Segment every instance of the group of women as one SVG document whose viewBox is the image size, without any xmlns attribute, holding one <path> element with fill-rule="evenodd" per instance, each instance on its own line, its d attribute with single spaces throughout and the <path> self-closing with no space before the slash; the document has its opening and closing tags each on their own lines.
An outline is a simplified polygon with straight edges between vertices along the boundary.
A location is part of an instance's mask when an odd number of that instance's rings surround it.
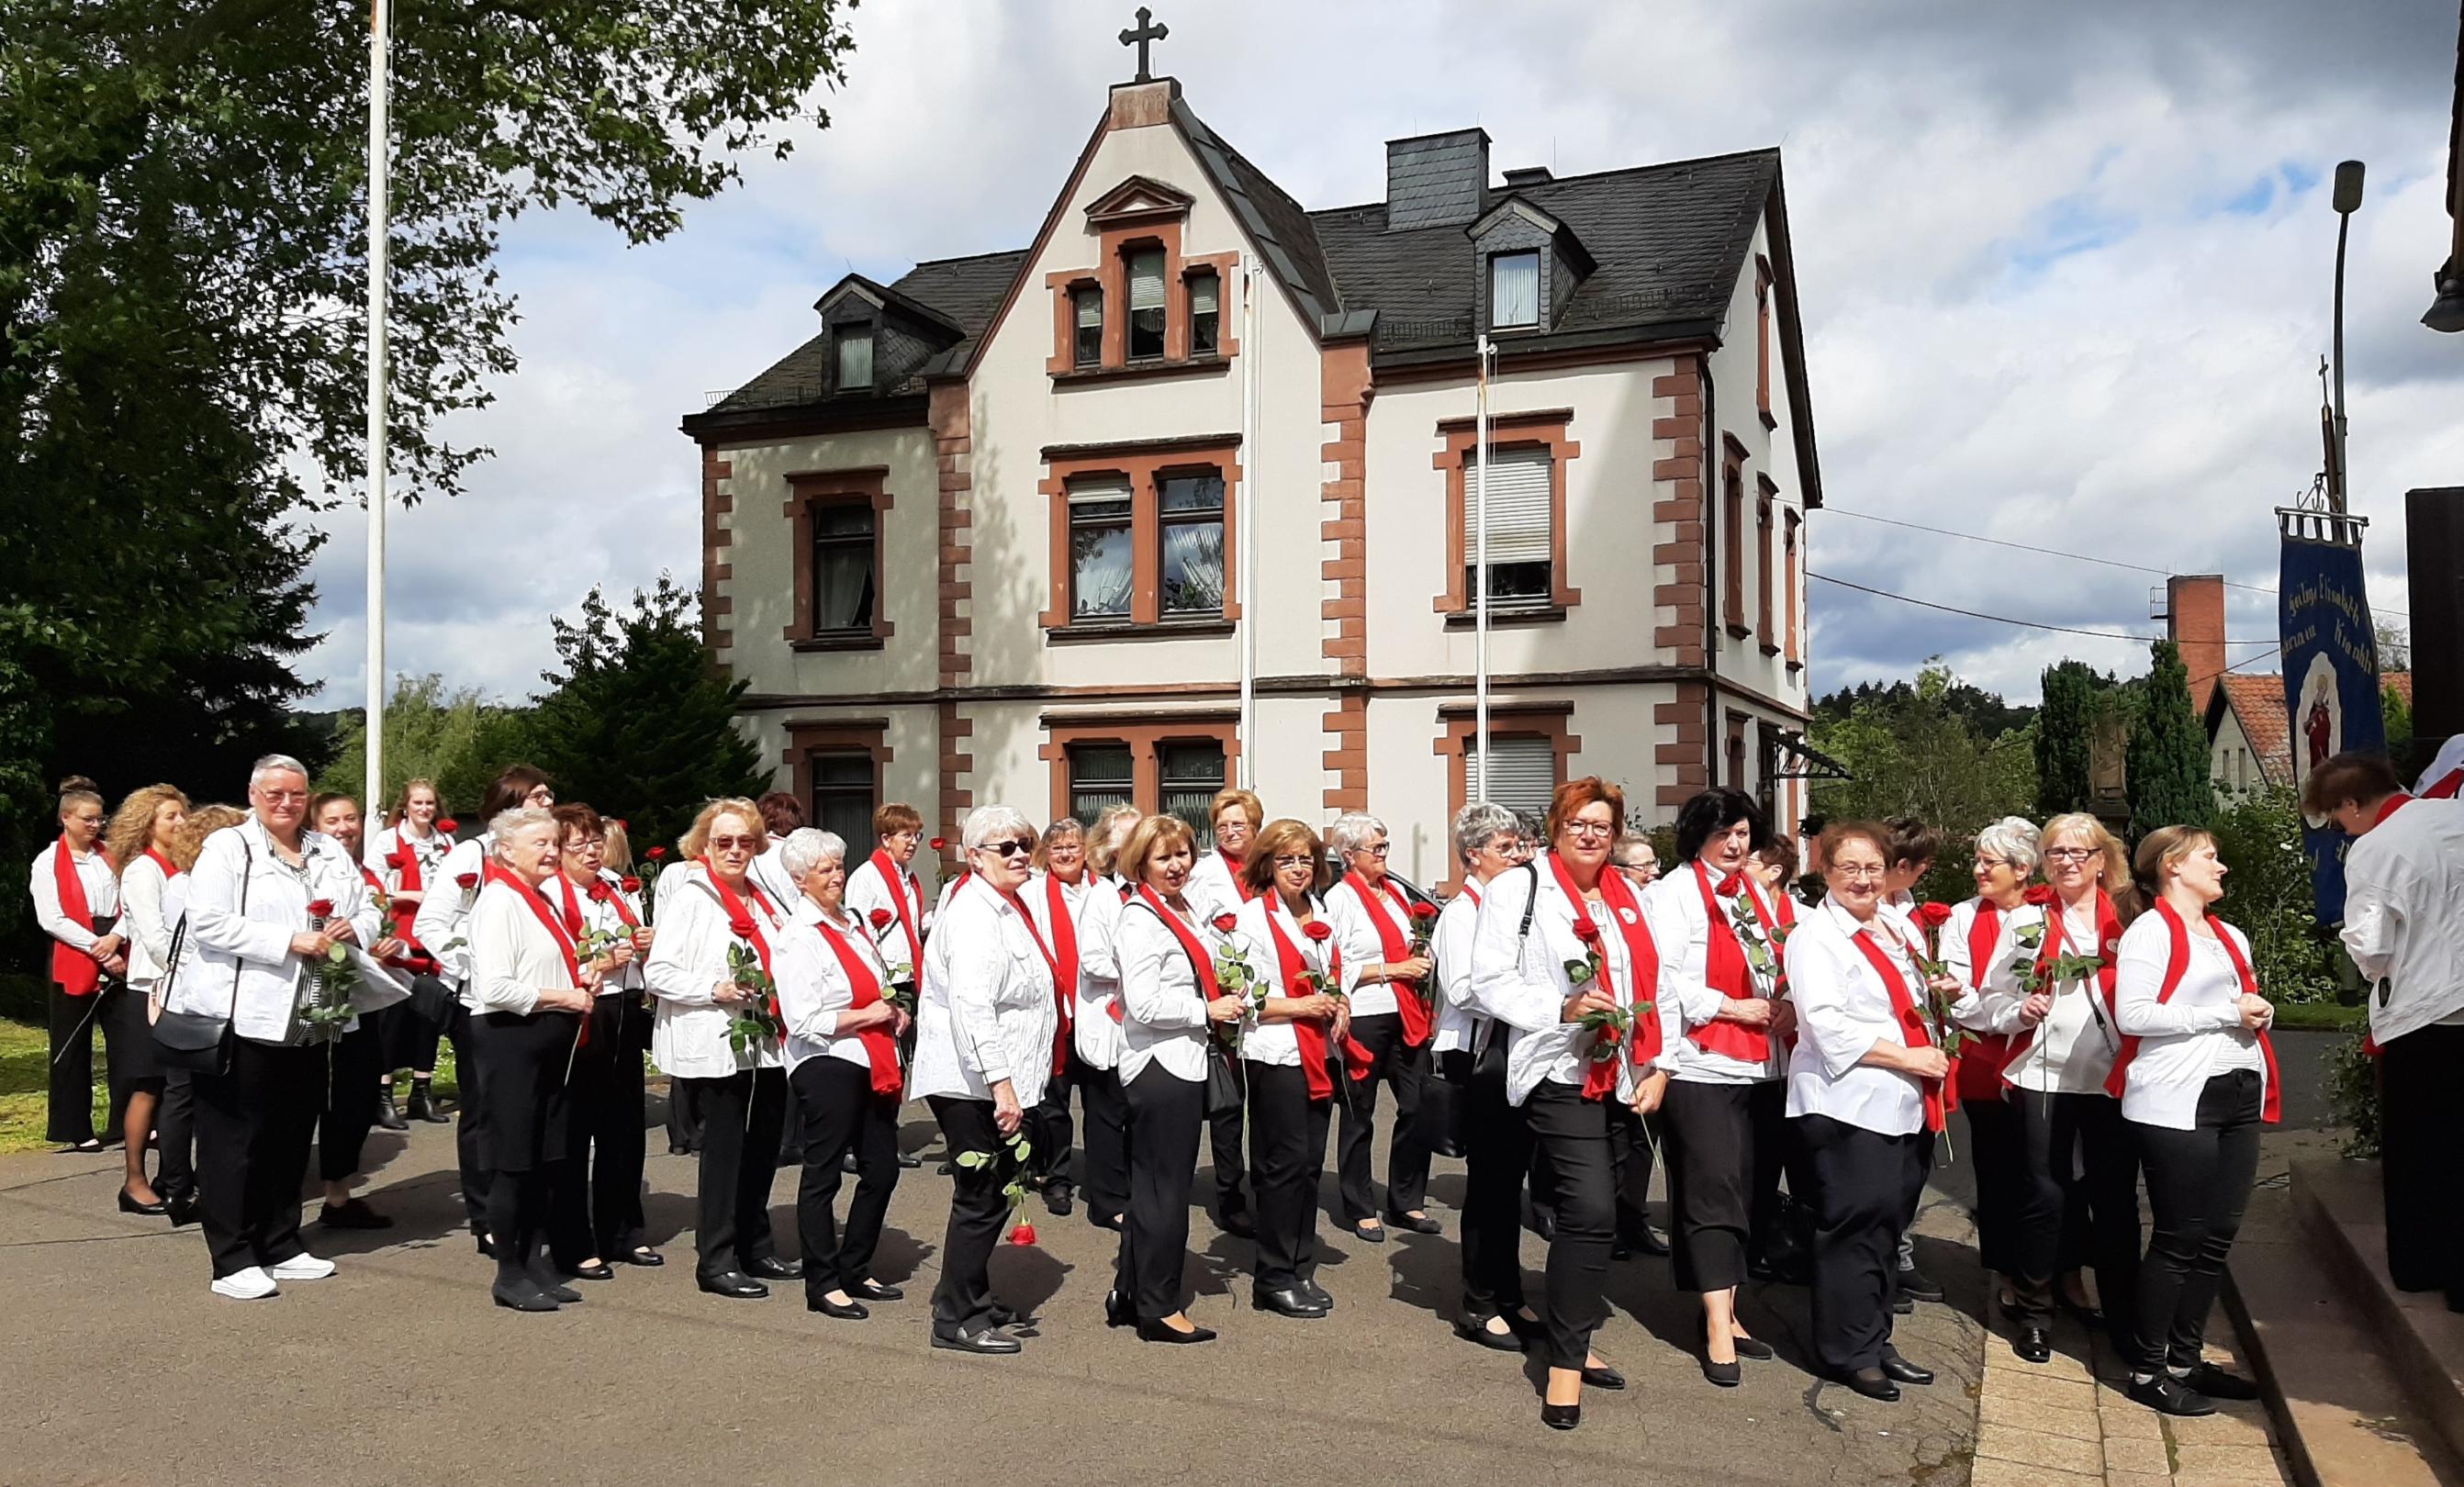
<svg viewBox="0 0 2464 1487">
<path fill-rule="evenodd" d="M 1884 1401 L 1933 1377 L 1892 1346 L 1892 1319 L 1916 1290 L 1904 1239 L 1951 1109 L 1963 1105 L 1979 1181 L 1978 1238 L 2020 1357 L 2043 1361 L 2057 1305 L 2101 1318 L 2133 1366 L 2132 1397 L 2180 1414 L 2250 1387 L 2200 1361 L 2201 1335 L 2276 1095 L 2246 940 L 2212 916 L 2225 870 L 2204 832 L 2151 832 L 2132 865 L 2093 818 L 1997 821 L 1976 838 L 1976 898 L 1947 908 L 1907 898 L 1935 839 L 1914 823 L 1832 825 L 1818 837 L 1819 903 L 1790 892 L 1795 855 L 1743 793 L 1708 790 L 1683 808 L 1666 871 L 1627 839 L 1621 792 L 1596 777 L 1559 786 L 1536 840 L 1511 811 L 1474 802 L 1453 821 L 1458 888 L 1441 911 L 1389 876 L 1384 825 L 1353 813 L 1320 832 L 1231 789 L 1215 800 L 1209 847 L 1183 820 L 1123 808 L 1042 828 L 1004 805 L 968 814 L 957 873 L 934 900 L 913 871 L 921 817 L 886 805 L 865 855 L 775 798 L 705 803 L 650 896 L 609 849 L 621 828 L 518 765 L 491 785 L 482 834 L 456 843 L 419 784 L 356 862 L 357 807 L 309 797 L 304 770 L 278 755 L 258 763 L 245 816 L 143 791 L 101 846 L 101 801 L 82 785 L 62 795 L 62 839 L 33 864 L 33 899 L 56 942 L 55 1036 L 71 1052 L 88 1019 L 105 1027 L 130 1146 L 122 1207 L 187 1203 L 204 1221 L 217 1294 L 247 1298 L 332 1272 L 300 1242 L 297 1194 L 311 1131 L 325 1122 L 328 1224 L 356 1222 L 346 1182 L 363 1131 L 325 1090 L 350 1039 L 410 1014 L 456 1045 L 463 1196 L 500 1306 L 553 1312 L 622 1263 L 655 1266 L 641 1210 L 646 1051 L 698 1124 L 697 1284 L 733 1300 L 801 1279 L 810 1310 L 849 1322 L 903 1296 L 871 1269 L 900 1166 L 898 1110 L 922 1099 L 946 1139 L 953 1191 L 931 1308 L 932 1345 L 980 1355 L 1020 1352 L 1022 1315 L 996 1293 L 989 1262 L 1029 1190 L 1120 1235 L 1104 1320 L 1161 1345 L 1206 1343 L 1182 1283 L 1201 1136 L 1214 1145 L 1219 1225 L 1256 1237 L 1253 1307 L 1291 1321 L 1327 1318 L 1335 1299 L 1317 1283 L 1319 1194 L 1336 1121 L 1337 1209 L 1354 1237 L 1439 1232 L 1424 1200 L 1433 1141 L 1464 1155 L 1460 1334 L 1483 1346 L 1541 1354 L 1545 1423 L 1575 1427 L 1584 1389 L 1626 1383 L 1594 1348 L 1612 1257 L 1660 1242 L 1639 1219 L 1654 1146 L 1666 1163 L 1674 1282 L 1700 1301 L 1702 1372 L 1722 1387 L 1774 1352 L 1738 1316 L 1737 1290 L 1794 1249 L 1780 1187 L 1803 1219 L 1817 1366 L 1859 1393 Z M 374 1092 L 433 1054 L 399 1037 L 350 1061 L 349 1087 Z M 799 1153 L 798 1254 L 781 1255 L 768 1214 L 781 1149 Z M 165 1062 L 188 1099 L 165 1101 L 164 1175 L 149 1189 L 142 1154 Z M 1526 1189 L 1549 1247 L 1536 1295 L 1519 1258 Z M 1377 1087 L 1395 1095 L 1383 1197 L 1373 1183 Z M 84 1083 L 55 1106 L 54 1138 L 78 1146 Z M 2136 1190 L 2145 1171 L 2155 1223 L 2143 1259 Z"/>
</svg>

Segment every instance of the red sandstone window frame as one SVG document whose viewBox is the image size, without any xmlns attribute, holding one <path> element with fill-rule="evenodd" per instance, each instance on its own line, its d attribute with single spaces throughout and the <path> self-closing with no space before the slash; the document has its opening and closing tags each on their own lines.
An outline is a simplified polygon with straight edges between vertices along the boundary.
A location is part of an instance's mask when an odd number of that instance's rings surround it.
<svg viewBox="0 0 2464 1487">
<path fill-rule="evenodd" d="M 1160 448 L 1127 447 L 1078 451 L 1046 460 L 1046 476 L 1038 487 L 1047 501 L 1049 558 L 1047 603 L 1038 623 L 1048 633 L 1111 634 L 1168 633 L 1177 629 L 1217 627 L 1240 620 L 1239 589 L 1238 506 L 1242 471 L 1237 439 L 1182 442 Z M 1223 484 L 1224 594 L 1221 613 L 1165 618 L 1162 609 L 1162 558 L 1161 481 L 1171 476 L 1202 471 L 1220 475 Z M 1072 620 L 1069 507 L 1070 482 L 1104 474 L 1127 479 L 1132 492 L 1133 598 L 1129 620 Z"/>
<path fill-rule="evenodd" d="M 1725 435 L 1720 541 L 1724 597 L 1723 613 L 1725 627 L 1731 638 L 1744 639 L 1750 633 L 1746 623 L 1744 553 L 1746 541 L 1743 468 L 1748 453 L 1731 435 Z"/>
<path fill-rule="evenodd" d="M 1778 488 L 1767 474 L 1758 474 L 1756 536 L 1757 573 L 1756 635 L 1761 651 L 1766 655 L 1777 654 L 1781 648 L 1774 639 L 1774 518 Z"/>
<path fill-rule="evenodd" d="M 1240 258 L 1238 251 L 1185 256 L 1181 246 L 1186 208 L 1169 213 L 1141 213 L 1101 226 L 1096 234 L 1097 251 L 1094 265 L 1046 273 L 1046 286 L 1052 299 L 1054 339 L 1046 374 L 1055 379 L 1077 379 L 1220 366 L 1239 354 L 1231 293 Z M 1130 360 L 1128 254 L 1142 247 L 1162 251 L 1166 317 L 1163 357 Z M 1219 285 L 1218 349 L 1213 353 L 1191 354 L 1191 277 L 1211 269 Z M 1103 308 L 1102 353 L 1096 367 L 1082 366 L 1075 358 L 1074 291 L 1091 286 L 1100 291 Z"/>
<path fill-rule="evenodd" d="M 1515 738 L 1547 738 L 1554 759 L 1553 785 L 1562 785 L 1571 776 L 1571 759 L 1582 747 L 1582 738 L 1570 731 L 1575 704 L 1566 701 L 1492 704 L 1489 730 L 1492 742 Z M 1433 752 L 1446 759 L 1448 775 L 1447 819 L 1449 834 L 1453 818 L 1468 803 L 1469 754 L 1477 733 L 1476 704 L 1449 703 L 1439 707 Z M 1460 892 L 1463 875 L 1450 837 L 1440 845 L 1447 865 L 1441 892 Z"/>
<path fill-rule="evenodd" d="M 1491 453 L 1515 448 L 1545 448 L 1551 455 L 1551 596 L 1547 608 L 1492 616 L 1492 621 L 1554 621 L 1581 602 L 1581 591 L 1569 582 L 1567 536 L 1569 472 L 1582 447 L 1571 437 L 1572 409 L 1492 415 L 1489 431 Z M 1447 419 L 1436 424 L 1439 446 L 1431 463 L 1445 478 L 1446 583 L 1444 592 L 1433 598 L 1433 611 L 1449 616 L 1469 616 L 1473 604 L 1466 575 L 1472 558 L 1466 552 L 1465 530 L 1477 431 L 1474 419 Z"/>
<path fill-rule="evenodd" d="M 791 616 L 781 637 L 797 649 L 880 649 L 896 632 L 888 616 L 885 553 L 894 496 L 887 491 L 888 467 L 865 467 L 841 470 L 796 471 L 786 475 L 790 492 L 781 507 L 790 526 L 795 583 Z M 872 557 L 873 612 L 868 631 L 816 631 L 817 585 L 813 553 L 815 513 L 827 505 L 868 505 L 873 516 Z"/>
<path fill-rule="evenodd" d="M 871 798 L 876 807 L 881 803 L 886 767 L 895 756 L 887 740 L 888 720 L 883 718 L 790 720 L 786 725 L 787 742 L 781 757 L 789 772 L 791 791 L 810 810 L 814 806 L 812 764 L 815 755 L 825 753 L 865 751 L 871 758 Z M 868 843 L 849 842 L 850 852 Z"/>
<path fill-rule="evenodd" d="M 1161 750 L 1171 744 L 1214 743 L 1222 749 L 1226 781 L 1239 778 L 1239 713 L 1214 710 L 1200 712 L 1087 715 L 1046 714 L 1043 719 L 1046 737 L 1037 752 L 1049 770 L 1048 821 L 1071 815 L 1072 789 L 1070 753 L 1073 748 L 1107 745 L 1127 748 L 1132 754 L 1132 802 L 1149 816 L 1162 809 Z"/>
</svg>

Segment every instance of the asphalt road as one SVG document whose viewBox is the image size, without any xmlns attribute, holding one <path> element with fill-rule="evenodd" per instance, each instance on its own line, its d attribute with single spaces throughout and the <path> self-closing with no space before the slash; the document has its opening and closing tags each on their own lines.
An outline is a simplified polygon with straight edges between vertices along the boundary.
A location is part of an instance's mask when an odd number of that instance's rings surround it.
<svg viewBox="0 0 2464 1487">
<path fill-rule="evenodd" d="M 1453 1338 L 1460 1163 L 1440 1162 L 1433 1207 L 1448 1233 L 1375 1244 L 1331 1236 L 1320 1279 L 1339 1303 L 1328 1321 L 1289 1322 L 1247 1309 L 1249 1245 L 1195 1219 L 1192 1315 L 1223 1334 L 1202 1348 L 1147 1345 L 1101 1324 L 1114 1237 L 1075 1217 L 1038 1219 L 1039 1243 L 996 1256 L 996 1288 L 1041 1320 L 1022 1357 L 981 1360 L 929 1349 L 927 1317 L 948 1188 L 928 1164 L 903 1175 L 877 1273 L 911 1292 L 857 1324 L 808 1314 L 794 1283 L 752 1303 L 701 1296 L 691 1281 L 692 1166 L 652 1134 L 649 1219 L 670 1264 L 586 1287 L 587 1302 L 550 1316 L 517 1315 L 489 1304 L 490 1273 L 459 1225 L 448 1126 L 419 1126 L 407 1139 L 377 1132 L 366 1196 L 399 1227 L 380 1233 L 307 1235 L 341 1273 L 255 1304 L 214 1299 L 198 1233 L 115 1212 L 117 1159 L 39 1153 L 0 1159 L 0 1301 L 11 1406 L 0 1414 L 0 1482 L 361 1483 L 929 1483 L 1299 1482 L 1388 1483 L 1963 1483 L 1975 1435 L 1982 1295 L 1964 1209 L 1929 1192 L 1919 1253 L 1952 1296 L 1900 1323 L 1902 1351 L 1942 1376 L 1894 1407 L 1869 1403 L 1805 1371 L 1806 1292 L 1758 1285 L 1745 1299 L 1747 1323 L 1781 1351 L 1731 1391 L 1703 1382 L 1692 1352 L 1696 1308 L 1671 1291 L 1664 1260 L 1619 1264 L 1598 1349 L 1633 1380 L 1624 1393 L 1589 1390 L 1583 1428 L 1561 1435 L 1537 1424 L 1536 1367 Z M 782 1241 L 793 1234 L 793 1172 L 781 1172 L 773 1193 Z M 918 1108 L 905 1141 L 936 1156 L 939 1141 Z M 1966 1187 L 1959 1152 L 1941 1188 Z M 1543 1247 L 1527 1235 L 1526 1263 L 1537 1270 Z"/>
</svg>

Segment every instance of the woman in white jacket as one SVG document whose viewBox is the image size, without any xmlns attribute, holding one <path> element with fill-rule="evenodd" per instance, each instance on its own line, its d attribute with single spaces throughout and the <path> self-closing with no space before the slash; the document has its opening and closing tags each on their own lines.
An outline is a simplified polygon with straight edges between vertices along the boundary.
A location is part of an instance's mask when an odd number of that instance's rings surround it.
<svg viewBox="0 0 2464 1487">
<path fill-rule="evenodd" d="M 1126 1101 L 1117 1073 L 1123 1043 L 1117 945 L 1117 920 L 1133 887 L 1115 873 L 1117 852 L 1141 817 L 1134 805 L 1108 807 L 1093 822 L 1087 839 L 1087 889 L 1080 899 L 1081 954 L 1078 998 L 1072 1020 L 1071 1078 L 1085 1112 L 1083 1193 L 1090 1225 L 1119 1232 L 1127 1208 Z"/>
<path fill-rule="evenodd" d="M 193 1072 L 202 1225 L 211 1257 L 214 1294 L 246 1301 L 274 1295 L 278 1281 L 323 1279 L 336 1267 L 307 1252 L 299 1236 L 299 1192 L 326 1086 L 327 1042 L 313 1039 L 303 1016 L 317 995 L 308 968 L 337 946 L 351 947 L 349 1006 L 363 1013 L 401 999 L 407 993 L 358 947 L 379 943 L 379 916 L 355 863 L 336 842 L 303 827 L 310 792 L 306 768 L 288 756 L 268 755 L 251 771 L 249 820 L 209 837 L 191 875 L 186 936 L 165 1010 L 228 1020 L 228 1060 L 219 1072 Z"/>
<path fill-rule="evenodd" d="M 963 832 L 970 878 L 952 897 L 926 948 L 911 1086 L 932 1109 L 957 1166 L 933 1303 L 932 1345 L 983 1355 L 1017 1354 L 1022 1344 L 1005 1329 L 1019 1316 L 996 1301 L 987 1271 L 1009 1207 L 1004 1191 L 1020 1172 L 1010 1141 L 1021 1133 L 1026 1110 L 1041 1102 L 1058 1030 L 1054 955 L 1021 899 L 1038 835 L 1023 815 L 1007 806 L 988 805 L 970 813 Z"/>
<path fill-rule="evenodd" d="M 651 1061 L 674 1080 L 691 1085 L 703 1118 L 698 1170 L 697 1283 L 704 1292 L 736 1300 L 768 1296 L 763 1280 L 799 1279 L 803 1265 L 778 1257 L 769 1216 L 769 1198 L 788 1099 L 780 1040 L 772 1036 L 732 1040 L 731 1026 L 739 1015 L 759 1012 L 759 994 L 739 986 L 730 962 L 750 956 L 776 980 L 786 945 L 787 907 L 773 904 L 749 878 L 750 864 L 767 842 L 762 819 L 751 800 L 729 798 L 707 802 L 678 844 L 682 861 L 662 879 L 657 895 L 656 938 L 646 967 L 647 983 L 658 1002 Z"/>
<path fill-rule="evenodd" d="M 117 1009 L 120 1035 L 136 1057 L 122 1061 L 115 1095 L 127 1103 L 121 1121 L 125 1172 L 118 1205 L 124 1214 L 158 1214 L 167 1212 L 166 1195 L 145 1180 L 145 1153 L 165 1088 L 165 1073 L 155 1059 L 150 1036 L 151 999 L 166 967 L 173 930 L 162 911 L 163 895 L 176 870 L 167 853 L 190 805 L 185 794 L 169 784 L 157 784 L 132 792 L 116 810 L 105 839 L 111 863 L 119 874 L 121 915 L 117 927 L 125 937 L 127 967 L 125 1007 Z"/>
<path fill-rule="evenodd" d="M 1116 999 L 1117 971 L 1111 940 L 1121 905 L 1119 894 L 1096 877 L 1083 823 L 1066 817 L 1045 828 L 1037 851 L 1034 876 L 1021 896 L 1056 960 L 1064 1048 L 1032 1120 L 1035 1173 L 1041 1182 L 1046 1210 L 1057 1217 L 1071 1214 L 1077 1186 L 1069 1099 L 1075 1090 L 1087 1111 L 1087 1199 L 1097 1217 L 1110 1216 L 1115 1226 L 1126 1200 L 1117 1087 L 1107 1089 L 1111 1071 L 1092 1065 L 1081 1050 L 1089 1037 L 1118 1036 L 1110 1011 L 1118 1003 L 1089 1008 L 1089 995 Z M 1089 1012 L 1107 1026 L 1089 1031 L 1081 1025 Z"/>
</svg>

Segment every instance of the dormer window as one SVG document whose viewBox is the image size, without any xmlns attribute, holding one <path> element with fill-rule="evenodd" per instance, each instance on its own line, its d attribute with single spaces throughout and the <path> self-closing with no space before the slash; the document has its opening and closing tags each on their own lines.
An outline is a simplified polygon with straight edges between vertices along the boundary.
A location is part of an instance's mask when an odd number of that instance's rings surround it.
<svg viewBox="0 0 2464 1487">
<path fill-rule="evenodd" d="M 1164 355 L 1167 316 L 1165 290 L 1165 253 L 1159 246 L 1132 249 L 1127 255 L 1130 313 L 1128 357 L 1132 361 L 1161 359 Z"/>
<path fill-rule="evenodd" d="M 1540 254 L 1535 251 L 1499 253 L 1490 259 L 1490 329 L 1532 328 L 1538 325 Z"/>
<path fill-rule="evenodd" d="M 869 327 L 847 327 L 840 330 L 835 339 L 837 384 L 840 391 L 869 390 L 873 382 L 873 333 Z"/>
<path fill-rule="evenodd" d="M 1191 312 L 1191 355 L 1209 356 L 1218 354 L 1220 320 L 1220 275 L 1211 270 L 1193 273 L 1188 278 Z"/>
</svg>

